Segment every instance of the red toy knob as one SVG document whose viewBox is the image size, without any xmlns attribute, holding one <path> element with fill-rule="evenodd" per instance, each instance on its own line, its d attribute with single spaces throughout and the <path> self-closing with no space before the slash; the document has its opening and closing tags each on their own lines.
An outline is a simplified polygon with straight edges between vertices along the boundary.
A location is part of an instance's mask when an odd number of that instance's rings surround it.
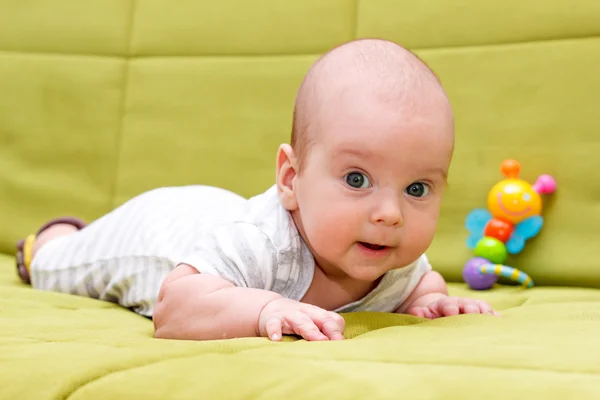
<svg viewBox="0 0 600 400">
<path fill-rule="evenodd" d="M 486 225 L 484 231 L 484 235 L 495 238 L 499 240 L 505 244 L 513 232 L 514 226 L 510 223 L 496 218 L 492 218 Z"/>
</svg>

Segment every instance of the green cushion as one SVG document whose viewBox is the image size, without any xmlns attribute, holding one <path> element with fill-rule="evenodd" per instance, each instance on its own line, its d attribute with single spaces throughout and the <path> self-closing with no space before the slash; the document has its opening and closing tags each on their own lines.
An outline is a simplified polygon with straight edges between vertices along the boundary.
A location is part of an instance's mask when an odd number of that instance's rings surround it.
<svg viewBox="0 0 600 400">
<path fill-rule="evenodd" d="M 0 260 L 0 375 L 4 384 L 0 386 L 0 398 L 37 400 L 63 398 L 76 399 L 139 398 L 147 399 L 186 398 L 272 398 L 305 399 L 327 396 L 338 399 L 442 398 L 503 400 L 524 395 L 532 399 L 592 399 L 600 397 L 600 340 L 600 291 L 595 289 L 537 288 L 526 290 L 504 288 L 481 295 L 502 313 L 502 317 L 467 315 L 430 321 L 404 315 L 361 313 L 344 315 L 348 325 L 345 341 L 320 343 L 297 341 L 290 338 L 283 343 L 273 343 L 261 338 L 205 342 L 158 340 L 152 338 L 152 321 L 108 303 L 81 297 L 36 291 L 18 282 L 13 273 L 12 259 L 3 256 Z M 452 294 L 471 295 L 462 285 L 452 285 Z"/>
<path fill-rule="evenodd" d="M 80 297 L 33 290 L 17 281 L 12 256 L 0 256 L 0 398 L 36 399 L 173 398 L 414 398 L 503 399 L 511 398 L 600 399 L 600 266 L 594 255 L 600 221 L 598 172 L 600 119 L 597 115 L 600 89 L 600 2 L 595 0 L 561 1 L 422 1 L 394 0 L 212 1 L 32 0 L 25 2 L 0 2 L 0 253 L 14 254 L 14 242 L 55 216 L 69 214 L 93 220 L 140 192 L 159 186 L 202 183 L 220 186 L 250 197 L 273 184 L 276 146 L 289 139 L 294 93 L 311 63 L 323 52 L 340 43 L 358 37 L 384 37 L 409 46 L 433 68 L 443 81 L 455 110 L 457 134 L 456 151 L 437 235 L 429 255 L 434 267 L 450 280 L 460 282 L 462 266 L 472 255 L 465 247 L 464 219 L 471 209 L 484 207 L 488 189 L 501 178 L 498 165 L 505 158 L 518 158 L 529 181 L 546 172 L 556 177 L 559 190 L 546 202 L 544 230 L 508 263 L 527 271 L 539 286 L 529 290 L 501 286 L 485 293 L 469 292 L 462 283 L 451 284 L 451 293 L 488 299 L 504 317 L 462 316 L 429 321 L 407 316 L 371 313 L 347 314 L 347 342 L 309 343 L 288 339 L 282 344 L 259 338 L 209 342 L 164 341 L 152 339 L 152 322 L 114 305 Z"/>
</svg>

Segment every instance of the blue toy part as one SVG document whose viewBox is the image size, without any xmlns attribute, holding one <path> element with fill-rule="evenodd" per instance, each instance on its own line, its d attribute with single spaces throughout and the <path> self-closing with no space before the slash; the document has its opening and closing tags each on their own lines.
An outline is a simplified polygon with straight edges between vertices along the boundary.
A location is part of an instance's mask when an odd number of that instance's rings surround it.
<svg viewBox="0 0 600 400">
<path fill-rule="evenodd" d="M 516 254 L 522 251 L 525 245 L 525 241 L 536 236 L 540 231 L 543 225 L 543 217 L 539 216 L 533 216 L 524 220 L 515 226 L 515 228 L 506 244 L 507 251 L 512 254 Z"/>
<path fill-rule="evenodd" d="M 471 235 L 467 238 L 467 247 L 470 249 L 474 249 L 477 243 L 483 236 L 484 230 L 486 225 L 492 218 L 492 214 L 488 210 L 484 209 L 475 209 L 469 213 L 466 219 L 465 224 Z"/>
<path fill-rule="evenodd" d="M 504 265 L 487 263 L 478 267 L 479 272 L 483 274 L 489 274 L 497 276 L 501 276 L 512 280 L 520 284 L 525 288 L 530 288 L 534 286 L 534 283 L 530 276 L 523 272 L 515 268 Z"/>
</svg>

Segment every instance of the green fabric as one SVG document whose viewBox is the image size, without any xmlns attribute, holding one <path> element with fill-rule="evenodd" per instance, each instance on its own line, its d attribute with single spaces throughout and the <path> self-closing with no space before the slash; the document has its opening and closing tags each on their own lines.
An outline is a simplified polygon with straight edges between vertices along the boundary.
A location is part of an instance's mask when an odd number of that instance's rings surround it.
<svg viewBox="0 0 600 400">
<path fill-rule="evenodd" d="M 505 317 L 462 316 L 431 321 L 390 314 L 346 314 L 348 342 L 272 344 L 262 338 L 200 343 L 153 340 L 151 321 L 109 304 L 79 297 L 34 291 L 16 281 L 13 258 L 0 255 L 0 398 L 36 399 L 155 398 L 370 398 L 459 399 L 562 398 L 600 399 L 600 267 L 594 250 L 600 224 L 599 135 L 600 1 L 508 1 L 308 0 L 296 1 L 106 0 L 0 1 L 0 252 L 13 255 L 15 242 L 50 218 L 66 214 L 95 219 L 140 192 L 159 186 L 201 183 L 221 186 L 249 197 L 272 185 L 277 144 L 289 139 L 294 93 L 311 63 L 327 49 L 355 37 L 381 37 L 396 40 L 414 50 L 434 69 L 444 83 L 455 110 L 457 133 L 456 150 L 438 232 L 429 255 L 434 267 L 450 280 L 460 282 L 462 266 L 472 255 L 465 247 L 464 219 L 470 210 L 484 206 L 488 189 L 501 178 L 498 164 L 507 157 L 521 161 L 523 177 L 531 181 L 544 172 L 556 177 L 559 189 L 546 205 L 544 231 L 508 262 L 528 272 L 539 286 L 527 291 L 504 287 L 484 293 L 470 293 L 459 283 L 451 286 L 452 293 L 487 298 Z"/>
<path fill-rule="evenodd" d="M 274 343 L 262 338 L 207 342 L 157 340 L 152 338 L 152 322 L 108 303 L 62 294 L 38 292 L 18 282 L 13 273 L 12 259 L 2 256 L 0 263 L 0 375 L 4 384 L 0 386 L 0 399 L 106 399 L 110 398 L 177 399 L 260 398 L 311 399 L 324 397 L 338 399 L 421 399 L 502 400 L 525 397 L 532 399 L 600 399 L 600 340 L 600 291 L 594 289 L 552 288 L 517 289 L 503 288 L 481 295 L 504 314 L 500 319 L 490 316 L 461 316 L 430 321 L 408 316 L 370 313 L 345 314 L 348 328 L 345 341 L 322 343 L 288 340 L 284 343 Z M 470 295 L 462 286 L 454 285 L 452 294 Z"/>
</svg>

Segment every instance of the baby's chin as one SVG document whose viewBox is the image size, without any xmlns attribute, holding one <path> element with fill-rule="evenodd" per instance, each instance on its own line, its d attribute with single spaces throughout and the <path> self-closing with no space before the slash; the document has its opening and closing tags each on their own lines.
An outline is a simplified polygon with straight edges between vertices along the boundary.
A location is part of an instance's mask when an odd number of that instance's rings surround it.
<svg viewBox="0 0 600 400">
<path fill-rule="evenodd" d="M 389 268 L 386 268 L 380 265 L 353 265 L 351 266 L 347 266 L 339 267 L 348 277 L 354 280 L 364 282 L 375 282 L 379 280 L 382 276 L 390 270 Z"/>
<path fill-rule="evenodd" d="M 366 282 L 373 282 L 377 281 L 388 272 L 394 270 L 403 268 L 411 264 L 415 260 L 399 260 L 397 259 L 392 263 L 387 262 L 383 263 L 372 262 L 374 263 L 365 262 L 349 265 L 339 265 L 338 268 L 346 274 L 350 278 L 354 280 Z"/>
</svg>

